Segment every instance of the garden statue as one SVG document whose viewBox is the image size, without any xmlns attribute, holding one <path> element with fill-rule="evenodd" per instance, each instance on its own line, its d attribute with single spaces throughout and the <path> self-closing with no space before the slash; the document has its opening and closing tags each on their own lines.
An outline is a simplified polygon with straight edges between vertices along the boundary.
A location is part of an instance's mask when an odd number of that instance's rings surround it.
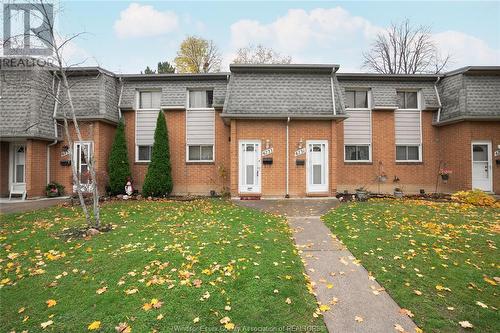
<svg viewBox="0 0 500 333">
<path fill-rule="evenodd" d="M 125 186 L 125 191 L 128 196 L 131 196 L 133 192 L 133 188 L 131 179 L 129 178 L 131 177 L 127 177 L 127 182 Z"/>
</svg>

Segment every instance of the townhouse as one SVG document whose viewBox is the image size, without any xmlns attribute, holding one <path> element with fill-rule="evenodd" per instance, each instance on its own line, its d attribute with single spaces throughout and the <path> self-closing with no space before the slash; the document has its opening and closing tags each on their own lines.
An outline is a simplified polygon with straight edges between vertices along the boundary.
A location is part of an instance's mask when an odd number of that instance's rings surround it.
<svg viewBox="0 0 500 333">
<path fill-rule="evenodd" d="M 293 197 L 328 196 L 362 187 L 374 192 L 390 193 L 397 187 L 408 193 L 450 192 L 462 189 L 476 188 L 500 194 L 500 67 L 472 66 L 437 75 L 393 75 L 366 73 L 338 73 L 339 65 L 231 65 L 229 73 L 189 74 L 119 75 L 97 67 L 70 68 L 68 73 L 77 116 L 84 138 L 68 147 L 61 124 L 68 103 L 55 103 L 53 96 L 65 97 L 60 85 L 50 68 L 33 66 L 28 69 L 3 65 L 0 72 L 0 195 L 8 196 L 9 192 L 24 193 L 29 197 L 43 196 L 46 183 L 55 181 L 72 190 L 71 164 L 76 163 L 82 183 L 88 182 L 86 162 L 81 149 L 86 146 L 95 158 L 100 185 L 105 185 L 107 174 L 107 161 L 117 123 L 124 120 L 131 169 L 134 187 L 140 191 L 150 160 L 157 115 L 162 112 L 167 122 L 175 195 L 208 195 L 212 193 L 229 193 L 234 197 Z M 438 173 L 444 168 L 452 171 L 448 180 L 443 180 Z M 69 149 L 74 151 L 74 161 L 69 160 Z"/>
</svg>

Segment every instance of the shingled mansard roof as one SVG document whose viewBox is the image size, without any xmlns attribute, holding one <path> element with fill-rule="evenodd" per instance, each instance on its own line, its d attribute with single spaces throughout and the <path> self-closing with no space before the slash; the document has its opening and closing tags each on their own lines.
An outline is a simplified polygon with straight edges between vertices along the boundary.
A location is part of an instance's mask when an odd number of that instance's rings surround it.
<svg viewBox="0 0 500 333">
<path fill-rule="evenodd" d="M 338 69 L 339 65 L 230 65 L 231 74 L 222 117 L 235 118 L 280 118 L 284 117 L 309 118 L 345 117 L 342 113 L 342 105 L 339 100 L 338 87 L 333 79 L 333 75 Z M 332 91 L 338 99 L 332 98 Z"/>
<path fill-rule="evenodd" d="M 161 109 L 186 109 L 187 91 L 191 89 L 212 89 L 214 93 L 214 107 L 219 108 L 224 107 L 221 116 L 225 118 L 284 119 L 343 119 L 347 117 L 345 113 L 345 91 L 351 89 L 369 89 L 371 93 L 371 105 L 374 110 L 395 110 L 397 106 L 397 89 L 417 90 L 421 92 L 422 110 L 436 111 L 434 121 L 437 126 L 464 120 L 500 120 L 500 66 L 468 66 L 443 74 L 407 74 L 338 73 L 339 65 L 329 64 L 251 65 L 232 64 L 229 73 L 188 74 L 116 74 L 99 67 L 79 67 L 67 69 L 77 117 L 82 120 L 99 120 L 115 123 L 119 120 L 119 108 L 123 111 L 136 109 L 136 91 L 148 89 L 161 91 Z M 54 99 L 49 96 L 58 84 L 53 75 L 54 68 L 31 68 L 22 70 L 2 66 L 0 72 L 0 138 L 34 138 L 53 140 L 57 135 L 54 129 Z M 64 108 L 59 108 L 55 118 L 61 118 Z"/>
</svg>

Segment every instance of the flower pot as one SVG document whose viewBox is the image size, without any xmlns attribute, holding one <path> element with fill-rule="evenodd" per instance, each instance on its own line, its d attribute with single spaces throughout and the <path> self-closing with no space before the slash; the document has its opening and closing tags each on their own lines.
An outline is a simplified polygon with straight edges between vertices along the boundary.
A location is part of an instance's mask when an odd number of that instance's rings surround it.
<svg viewBox="0 0 500 333">
<path fill-rule="evenodd" d="M 364 191 L 358 191 L 357 189 L 356 194 L 356 195 L 359 201 L 366 201 L 368 198 L 369 197 L 368 192 Z"/>
<path fill-rule="evenodd" d="M 48 192 L 47 195 L 47 197 L 58 197 L 59 195 L 59 193 L 57 192 Z"/>
<path fill-rule="evenodd" d="M 394 191 L 394 196 L 397 198 L 402 198 L 403 196 L 403 192 L 399 191 Z"/>
<path fill-rule="evenodd" d="M 441 176 L 442 180 L 447 181 L 449 178 L 449 174 L 442 174 Z"/>
</svg>

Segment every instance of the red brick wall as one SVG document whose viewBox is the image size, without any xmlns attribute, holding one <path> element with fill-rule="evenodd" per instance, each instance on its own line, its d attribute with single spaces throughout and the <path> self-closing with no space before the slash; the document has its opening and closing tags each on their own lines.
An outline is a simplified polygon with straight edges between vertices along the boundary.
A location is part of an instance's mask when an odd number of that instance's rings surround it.
<svg viewBox="0 0 500 333">
<path fill-rule="evenodd" d="M 173 194 L 178 195 L 194 194 L 197 195 L 209 195 L 211 189 L 220 193 L 224 187 L 229 187 L 229 161 L 230 157 L 229 150 L 230 145 L 229 140 L 230 135 L 229 130 L 229 126 L 225 125 L 218 112 L 216 112 L 215 131 L 216 136 L 215 151 L 215 162 L 211 163 L 186 163 L 186 142 L 185 111 L 181 110 L 170 110 L 164 112 L 167 124 L 173 179 L 174 185 Z M 124 112 L 125 126 L 129 159 L 135 188 L 141 190 L 149 163 L 139 162 L 135 162 L 135 112 Z M 228 176 L 222 177 L 220 173 L 222 169 Z"/>
<path fill-rule="evenodd" d="M 395 144 L 394 111 L 372 111 L 372 163 L 360 163 L 344 162 L 343 123 L 339 127 L 337 140 L 338 158 L 338 182 L 337 189 L 340 193 L 345 190 L 352 191 L 357 187 L 364 186 L 374 192 L 387 192 L 392 193 L 395 187 L 401 187 L 404 192 L 411 193 L 419 192 L 420 188 L 428 192 L 434 192 L 439 168 L 439 143 L 438 128 L 432 126 L 432 112 L 422 112 L 422 163 L 395 163 Z M 379 184 L 377 177 L 383 171 L 387 176 L 387 182 Z M 394 182 L 395 177 L 399 178 L 399 182 Z"/>
<path fill-rule="evenodd" d="M 492 150 L 495 151 L 500 143 L 500 122 L 463 122 L 444 126 L 439 128 L 441 160 L 446 163 L 446 167 L 452 170 L 452 174 L 447 184 L 442 187 L 444 191 L 453 191 L 465 189 L 470 189 L 472 186 L 472 167 L 471 144 L 473 140 L 478 140 L 491 141 L 492 145 Z M 500 191 L 500 165 L 497 165 L 493 156 L 493 163 L 492 167 L 493 173 L 493 191 L 498 194 Z"/>
<path fill-rule="evenodd" d="M 262 149 L 266 149 L 266 140 L 270 140 L 270 146 L 274 149 L 273 154 L 268 157 L 273 157 L 273 165 L 262 165 L 261 172 L 262 196 L 284 197 L 286 193 L 286 120 L 232 120 L 231 125 L 231 193 L 235 196 L 239 195 L 238 190 L 238 140 L 261 140 Z M 299 141 L 303 139 L 303 148 L 308 140 L 329 140 L 329 173 L 329 182 L 331 191 L 322 195 L 327 195 L 335 190 L 335 168 L 330 167 L 336 163 L 336 149 L 331 143 L 332 135 L 336 130 L 336 125 L 329 121 L 313 121 L 291 120 L 289 124 L 289 195 L 293 197 L 306 196 L 306 165 L 296 165 L 296 158 L 293 154 L 298 147 Z M 305 155 L 298 157 L 305 160 Z"/>
<path fill-rule="evenodd" d="M 25 176 L 27 196 L 30 197 L 40 197 L 45 196 L 45 189 L 47 182 L 47 141 L 32 140 L 28 140 L 26 147 L 26 155 Z"/>
<path fill-rule="evenodd" d="M 98 181 L 100 194 L 104 194 L 106 183 L 107 185 L 107 167 L 108 159 L 114 136 L 116 126 L 108 123 L 97 121 L 88 121 L 90 122 L 79 121 L 79 126 L 83 141 L 94 141 L 94 154 L 96 162 L 95 166 L 98 177 Z M 50 156 L 51 171 L 50 180 L 57 182 L 65 186 L 66 193 L 72 193 L 72 166 L 61 166 L 61 160 L 70 160 L 69 155 L 62 157 L 63 147 L 69 144 L 64 140 L 51 147 Z M 70 124 L 70 133 L 72 140 L 77 141 L 77 136 L 73 126 Z"/>
<path fill-rule="evenodd" d="M 8 196 L 9 192 L 9 142 L 0 142 L 0 196 Z"/>
</svg>

